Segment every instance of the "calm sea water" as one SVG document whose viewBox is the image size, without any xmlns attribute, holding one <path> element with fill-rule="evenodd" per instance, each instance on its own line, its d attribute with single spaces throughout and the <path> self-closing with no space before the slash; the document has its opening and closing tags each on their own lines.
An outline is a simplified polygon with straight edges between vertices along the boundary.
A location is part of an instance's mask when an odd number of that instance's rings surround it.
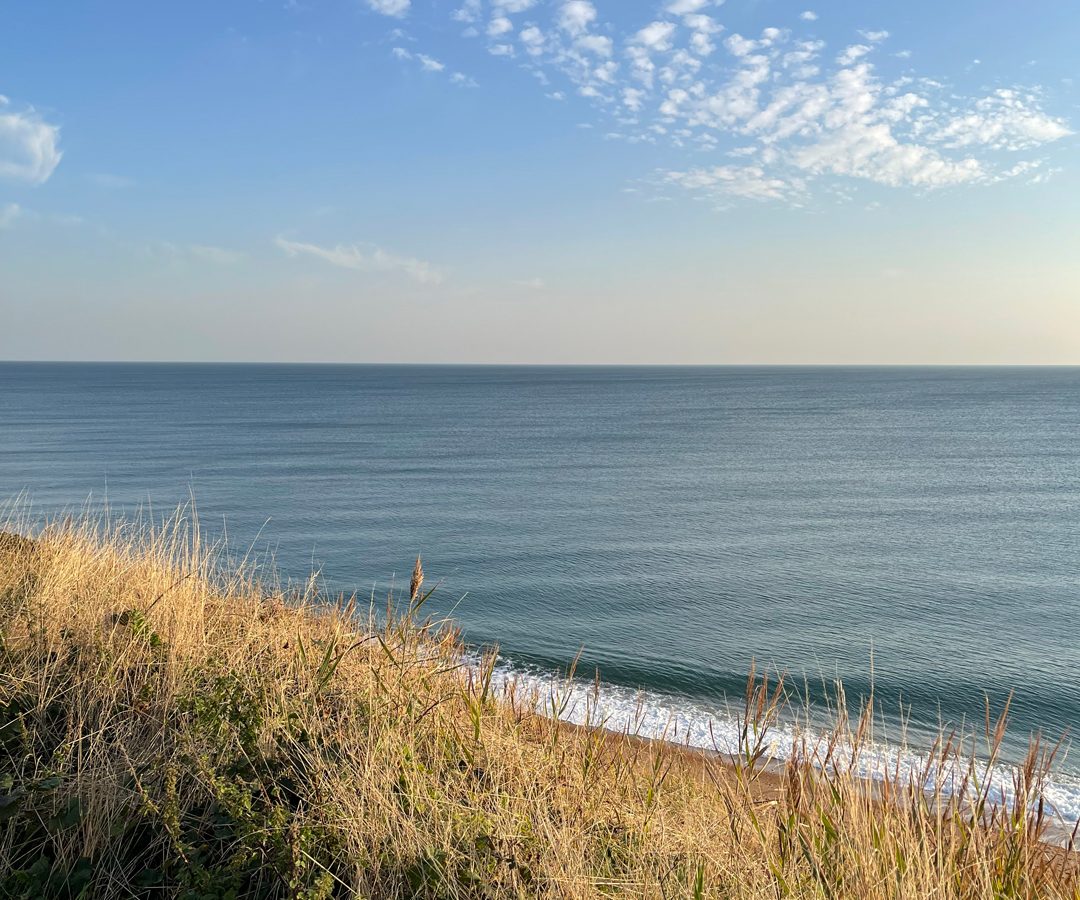
<svg viewBox="0 0 1080 900">
<path fill-rule="evenodd" d="M 982 719 L 986 697 L 998 709 L 1013 691 L 1014 753 L 1035 728 L 1055 736 L 1080 724 L 1080 369 L 582 368 L 0 364 L 0 498 L 28 491 L 38 515 L 77 508 L 91 495 L 117 508 L 167 511 L 194 493 L 204 525 L 212 529 L 226 519 L 231 546 L 273 550 L 286 574 L 303 579 L 315 564 L 334 588 L 385 591 L 393 577 L 405 582 L 418 550 L 430 579 L 443 582 L 434 602 L 454 615 L 473 644 L 498 643 L 507 666 L 535 673 L 561 671 L 580 650 L 582 672 L 598 668 L 614 699 L 641 689 L 662 709 L 710 710 L 741 691 L 751 660 L 818 682 L 840 676 L 852 696 L 874 689 L 887 717 L 908 704 L 915 727 Z"/>
</svg>

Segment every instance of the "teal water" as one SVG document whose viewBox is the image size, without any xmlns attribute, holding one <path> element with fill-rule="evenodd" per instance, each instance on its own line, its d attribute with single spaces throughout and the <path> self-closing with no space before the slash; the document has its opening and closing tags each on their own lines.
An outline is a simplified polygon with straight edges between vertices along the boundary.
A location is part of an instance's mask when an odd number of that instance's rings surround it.
<svg viewBox="0 0 1080 900">
<path fill-rule="evenodd" d="M 1035 729 L 1055 737 L 1080 725 L 1080 369 L 766 368 L 581 368 L 0 364 L 0 498 L 28 492 L 36 514 L 47 515 L 107 498 L 114 511 L 148 506 L 163 514 L 195 493 L 203 524 L 212 531 L 226 519 L 231 546 L 272 550 L 285 573 L 303 579 L 316 564 L 332 587 L 383 594 L 393 577 L 406 581 L 414 554 L 422 551 L 429 578 L 441 582 L 436 609 L 453 612 L 471 643 L 497 643 L 508 668 L 534 674 L 560 671 L 581 651 L 579 670 L 600 675 L 621 703 L 642 688 L 663 710 L 713 710 L 741 692 L 751 660 L 815 682 L 840 676 L 852 696 L 874 689 L 886 719 L 908 705 L 915 732 L 944 722 L 981 721 L 987 697 L 996 710 L 1013 691 L 1013 754 Z"/>
</svg>

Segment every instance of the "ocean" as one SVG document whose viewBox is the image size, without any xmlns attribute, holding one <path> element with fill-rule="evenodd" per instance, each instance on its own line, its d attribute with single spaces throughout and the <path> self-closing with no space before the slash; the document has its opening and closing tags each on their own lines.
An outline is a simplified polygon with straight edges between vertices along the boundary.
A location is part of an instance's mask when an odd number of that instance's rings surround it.
<svg viewBox="0 0 1080 900">
<path fill-rule="evenodd" d="M 1054 740 L 1080 726 L 1080 368 L 506 367 L 1 363 L 0 368 L 0 497 L 41 518 L 88 507 L 161 518 L 194 497 L 204 530 L 241 554 L 249 548 L 298 581 L 317 568 L 329 590 L 373 594 L 380 605 L 391 585 L 405 586 L 417 552 L 436 591 L 431 613 L 454 618 L 472 647 L 499 646 L 501 675 L 552 685 L 576 658 L 581 689 L 599 673 L 601 702 L 612 721 L 704 746 L 728 725 L 750 669 L 783 673 L 821 705 L 834 678 L 842 679 L 850 702 L 873 691 L 883 725 L 896 729 L 903 716 L 916 746 L 943 725 L 978 725 L 1012 696 L 1008 758 L 1017 759 L 1036 730 Z M 1067 756 L 1059 764 L 1054 796 L 1064 816 L 1080 816 L 1080 765 Z"/>
</svg>

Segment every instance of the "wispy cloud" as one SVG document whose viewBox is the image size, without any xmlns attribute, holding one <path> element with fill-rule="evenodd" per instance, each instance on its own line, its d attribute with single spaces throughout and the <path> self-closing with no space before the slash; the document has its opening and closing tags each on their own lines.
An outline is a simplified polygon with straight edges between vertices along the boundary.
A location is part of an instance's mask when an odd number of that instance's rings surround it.
<svg viewBox="0 0 1080 900">
<path fill-rule="evenodd" d="M 440 72 L 445 69 L 445 64 L 423 53 L 419 53 L 415 55 L 423 71 Z"/>
<path fill-rule="evenodd" d="M 732 165 L 722 165 L 709 168 L 700 168 L 687 171 L 672 171 L 660 173 L 665 182 L 714 198 L 721 205 L 725 205 L 733 198 L 760 200 L 794 200 L 805 194 L 805 183 L 768 175 L 763 167 L 752 165 L 740 166 Z"/>
<path fill-rule="evenodd" d="M 53 174 L 63 155 L 58 146 L 60 130 L 58 126 L 48 123 L 32 108 L 14 110 L 8 98 L 0 94 L 0 178 L 34 184 L 42 184 Z"/>
<path fill-rule="evenodd" d="M 309 256 L 322 260 L 337 267 L 364 272 L 401 272 L 421 284 L 441 284 L 445 279 L 445 273 L 425 260 L 393 254 L 373 244 L 361 243 L 348 245 L 340 244 L 330 247 L 294 241 L 279 236 L 275 240 L 275 245 L 290 257 Z"/>
<path fill-rule="evenodd" d="M 449 71 L 444 63 L 437 59 L 426 54 L 412 51 L 400 46 L 394 46 L 391 51 L 392 55 L 403 62 L 415 63 L 422 71 L 432 73 L 443 73 L 447 75 L 451 83 L 466 87 L 476 87 L 477 85 L 474 79 L 460 72 Z"/>
</svg>

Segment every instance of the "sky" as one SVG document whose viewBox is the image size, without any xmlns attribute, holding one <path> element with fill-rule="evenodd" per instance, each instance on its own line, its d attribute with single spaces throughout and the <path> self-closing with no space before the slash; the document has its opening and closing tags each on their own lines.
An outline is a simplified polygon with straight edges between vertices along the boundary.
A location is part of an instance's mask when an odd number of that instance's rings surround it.
<svg viewBox="0 0 1080 900">
<path fill-rule="evenodd" d="M 1031 7 L 1001 0 L 850 2 L 800 0 L 251 0 L 168 2 L 11 0 L 0 15 L 0 359 L 375 362 L 775 364 L 1080 364 L 1080 3 L 1054 0 Z"/>
</svg>

